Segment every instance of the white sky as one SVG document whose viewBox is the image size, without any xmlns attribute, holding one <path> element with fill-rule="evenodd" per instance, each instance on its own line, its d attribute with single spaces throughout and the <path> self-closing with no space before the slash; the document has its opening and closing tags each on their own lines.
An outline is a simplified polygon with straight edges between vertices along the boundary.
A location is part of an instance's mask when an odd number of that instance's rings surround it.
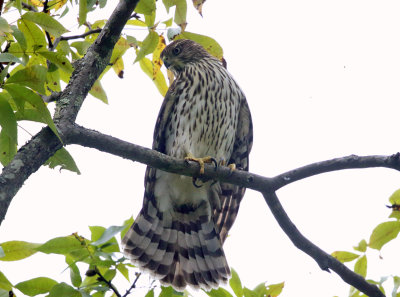
<svg viewBox="0 0 400 297">
<path fill-rule="evenodd" d="M 399 126 L 400 96 L 400 1 L 342 0 L 221 1 L 209 0 L 204 4 L 202 20 L 190 5 L 187 30 L 214 37 L 223 47 L 229 70 L 244 90 L 252 112 L 254 128 L 254 145 L 250 160 L 250 171 L 261 175 L 272 176 L 309 163 L 347 155 L 391 154 L 400 150 Z M 76 231 L 89 238 L 88 225 L 117 226 L 130 216 L 139 212 L 142 203 L 144 166 L 86 148 L 68 146 L 83 175 L 42 168 L 29 178 L 14 199 L 0 230 L 0 242 L 11 240 L 42 242 L 57 236 L 64 236 Z M 400 173 L 387 169 L 364 169 L 325 174 L 292 184 L 279 191 L 278 195 L 290 217 L 304 235 L 329 253 L 338 250 L 349 250 L 362 239 L 368 240 L 372 229 L 389 216 L 388 197 L 400 187 Z M 259 193 L 249 190 L 242 203 L 238 218 L 224 246 L 229 263 L 239 274 L 245 286 L 252 288 L 261 282 L 273 283 L 287 281 L 282 296 L 347 296 L 348 288 L 336 274 L 321 271 L 313 259 L 296 249 L 280 229 Z M 154 125 L 162 99 L 152 83 L 129 58 L 125 60 L 125 79 L 119 79 L 110 71 L 103 81 L 110 102 L 108 106 L 93 98 L 87 99 L 77 119 L 80 124 L 140 145 L 150 147 Z M 69 279 L 62 256 L 36 255 L 23 261 L 0 264 L 0 268 L 13 283 L 39 276 L 49 276 L 56 279 Z M 369 252 L 368 278 L 399 274 L 400 260 L 399 239 L 379 252 Z M 129 284 L 123 282 L 120 289 L 123 293 Z M 21 132 L 21 144 L 28 138 Z M 125 31 L 136 36 L 138 31 Z M 34 134 L 36 126 L 29 129 Z M 50 265 L 41 265 L 44 260 Z M 388 296 L 392 287 L 388 286 Z"/>
</svg>

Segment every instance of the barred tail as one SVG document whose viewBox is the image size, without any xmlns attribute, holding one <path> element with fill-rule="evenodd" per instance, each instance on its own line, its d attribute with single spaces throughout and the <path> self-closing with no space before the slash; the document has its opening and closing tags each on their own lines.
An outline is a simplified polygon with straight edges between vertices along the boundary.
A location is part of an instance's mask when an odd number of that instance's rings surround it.
<svg viewBox="0 0 400 297">
<path fill-rule="evenodd" d="M 172 285 L 176 290 L 181 291 L 185 289 L 186 285 L 207 290 L 218 287 L 222 283 L 226 282 L 230 275 L 230 271 L 224 254 L 219 236 L 215 230 L 213 221 L 206 216 L 199 217 L 194 221 L 189 214 L 179 214 L 179 221 L 161 213 L 149 202 L 142 210 L 132 226 L 123 239 L 123 252 L 130 259 L 132 263 L 159 280 L 164 285 Z"/>
</svg>

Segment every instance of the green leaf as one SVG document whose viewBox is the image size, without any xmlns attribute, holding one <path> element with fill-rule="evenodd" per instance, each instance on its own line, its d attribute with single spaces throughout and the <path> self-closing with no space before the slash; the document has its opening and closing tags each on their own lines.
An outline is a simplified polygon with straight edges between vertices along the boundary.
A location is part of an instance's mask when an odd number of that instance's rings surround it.
<svg viewBox="0 0 400 297">
<path fill-rule="evenodd" d="M 393 206 L 395 204 L 400 205 L 400 189 L 397 190 L 390 196 L 389 201 Z"/>
<path fill-rule="evenodd" d="M 119 263 L 117 266 L 117 270 L 129 281 L 130 281 L 129 275 L 129 271 L 125 264 Z"/>
<path fill-rule="evenodd" d="M 155 11 L 156 7 L 156 5 L 155 0 L 140 0 L 137 5 L 134 12 L 146 15 L 150 15 Z"/>
<path fill-rule="evenodd" d="M 75 260 L 69 255 L 67 255 L 66 258 L 66 263 L 70 266 L 68 266 L 70 270 L 70 275 L 71 283 L 76 287 L 80 287 L 82 283 L 82 277 L 81 277 L 79 269 L 75 262 Z"/>
<path fill-rule="evenodd" d="M 5 97 L 4 93 L 0 93 L 0 121 L 1 131 L 5 130 L 4 131 L 13 143 L 17 144 L 17 124 L 15 115 L 9 103 Z"/>
<path fill-rule="evenodd" d="M 23 241 L 9 241 L 0 244 L 5 254 L 5 256 L 1 258 L 0 257 L 0 261 L 15 261 L 23 259 L 28 257 L 36 253 L 36 248 L 37 248 L 42 245 L 41 244 L 31 243 Z"/>
<path fill-rule="evenodd" d="M 139 62 L 141 68 L 143 72 L 149 76 L 153 81 L 161 95 L 164 97 L 168 89 L 168 87 L 166 83 L 165 78 L 161 71 L 156 72 L 156 76 L 154 80 L 153 78 L 154 74 L 154 66 L 150 60 L 144 57 Z"/>
<path fill-rule="evenodd" d="M 150 29 L 149 33 L 145 39 L 144 39 L 141 47 L 137 54 L 136 58 L 134 62 L 134 63 L 141 60 L 142 59 L 148 54 L 152 53 L 156 48 L 159 40 L 159 36 L 158 35 L 155 31 L 151 30 Z"/>
<path fill-rule="evenodd" d="M 0 53 L 0 62 L 13 62 L 17 63 L 24 64 L 24 62 L 12 54 L 10 53 Z"/>
<path fill-rule="evenodd" d="M 2 17 L 0 17 L 0 32 L 3 36 L 5 32 L 6 33 L 11 33 L 12 31 L 12 30 L 7 21 L 7 20 Z"/>
<path fill-rule="evenodd" d="M 87 0 L 80 0 L 79 3 L 79 24 L 80 26 L 86 22 L 87 15 L 88 11 L 87 6 Z"/>
<path fill-rule="evenodd" d="M 108 99 L 106 94 L 99 80 L 96 80 L 91 89 L 89 93 L 91 95 L 105 103 L 108 104 Z"/>
<path fill-rule="evenodd" d="M 76 173 L 79 175 L 81 174 L 74 160 L 67 150 L 65 148 L 61 148 L 51 157 L 45 162 L 45 165 L 47 165 L 52 169 L 53 169 L 58 166 L 60 166 L 60 170 L 61 170 L 65 169 Z"/>
<path fill-rule="evenodd" d="M 265 282 L 262 282 L 253 289 L 252 292 L 254 292 L 256 296 L 266 296 L 267 292 L 267 290 Z M 246 297 L 246 294 L 245 295 Z"/>
<path fill-rule="evenodd" d="M 22 15 L 22 19 L 31 21 L 31 22 L 35 23 L 41 27 L 42 27 L 42 29 L 46 31 L 52 35 L 57 38 L 61 36 L 64 33 L 69 32 L 65 27 L 54 18 L 47 14 L 42 12 L 34 12 L 30 11 Z"/>
<path fill-rule="evenodd" d="M 4 290 L 0 288 L 0 297 L 10 297 L 10 292 L 6 290 Z"/>
<path fill-rule="evenodd" d="M 185 29 L 187 22 L 186 23 L 187 8 L 187 4 L 186 0 L 175 0 L 176 7 L 175 12 L 174 20 L 177 25 L 179 25 L 182 29 L 183 30 Z"/>
<path fill-rule="evenodd" d="M 52 288 L 52 287 L 58 283 L 54 280 L 46 277 L 40 277 L 36 278 L 21 282 L 14 286 L 24 294 L 30 296 L 35 296 L 39 294 L 43 294 L 49 292 Z"/>
<path fill-rule="evenodd" d="M 367 243 L 365 239 L 364 239 L 360 241 L 358 245 L 359 246 L 354 246 L 353 249 L 357 251 L 359 251 L 363 253 L 366 252 L 367 248 Z"/>
<path fill-rule="evenodd" d="M 143 27 L 147 27 L 147 24 L 144 22 L 140 20 L 134 19 L 132 20 L 128 20 L 126 24 L 126 25 L 130 25 Z"/>
<path fill-rule="evenodd" d="M 45 67 L 38 65 L 32 65 L 34 66 L 24 68 L 15 72 L 7 79 L 6 84 L 15 83 L 22 85 L 27 86 L 43 94 L 45 93 L 44 85 L 46 78 L 47 69 Z"/>
<path fill-rule="evenodd" d="M 60 283 L 52 287 L 49 295 L 46 297 L 80 297 L 83 295 L 77 290 L 65 283 Z"/>
<path fill-rule="evenodd" d="M 231 273 L 232 275 L 230 281 L 229 279 L 229 284 L 233 291 L 237 297 L 242 297 L 243 295 L 243 288 L 239 277 L 236 271 L 232 268 L 231 269 Z"/>
<path fill-rule="evenodd" d="M 154 288 L 150 290 L 146 293 L 145 297 L 154 297 Z"/>
<path fill-rule="evenodd" d="M 368 244 L 371 248 L 379 250 L 381 249 L 383 245 L 395 238 L 396 238 L 398 234 L 400 231 L 400 222 L 398 221 L 389 221 L 380 224 L 374 229 L 370 237 L 369 244 Z"/>
<path fill-rule="evenodd" d="M 120 236 L 121 242 L 126 233 L 130 228 L 132 225 L 134 221 L 132 215 L 129 219 L 125 220 L 123 224 L 124 228 L 121 232 L 121 238 Z"/>
<path fill-rule="evenodd" d="M 233 297 L 231 293 L 230 293 L 226 290 L 221 287 L 217 289 L 213 289 L 210 291 L 205 293 L 209 296 L 212 297 Z"/>
<path fill-rule="evenodd" d="M 251 290 L 245 287 L 243 289 L 244 297 L 263 297 L 267 295 L 264 294 L 258 294 Z M 266 290 L 264 283 L 263 286 L 264 284 L 264 289 Z"/>
<path fill-rule="evenodd" d="M 19 19 L 18 22 L 18 28 L 20 29 L 24 36 L 26 41 L 26 51 L 31 51 L 35 52 L 39 49 L 47 47 L 46 46 L 46 41 L 44 33 L 37 25 L 30 21 L 25 19 Z"/>
<path fill-rule="evenodd" d="M 12 286 L 13 287 L 10 281 L 6 278 L 4 274 L 0 271 L 0 289 L 4 289 L 4 290 L 8 291 L 12 290 Z"/>
<path fill-rule="evenodd" d="M 159 295 L 159 297 L 172 297 L 173 295 L 174 290 L 173 289 L 171 286 L 165 287 L 166 286 L 161 286 L 161 291 Z"/>
<path fill-rule="evenodd" d="M 84 56 L 82 55 L 86 54 L 87 49 L 89 48 L 91 44 L 89 42 L 85 41 L 76 41 L 72 43 L 71 42 L 71 47 L 77 48 L 76 49 L 81 56 Z"/>
<path fill-rule="evenodd" d="M 54 64 L 59 68 L 68 74 L 71 74 L 73 71 L 73 67 L 69 60 L 62 53 L 49 51 L 45 50 L 42 50 L 38 51 L 38 55 L 39 54 Z"/>
<path fill-rule="evenodd" d="M 23 33 L 21 30 L 19 30 L 17 26 L 13 25 L 11 27 L 13 31 L 13 33 L 12 33 L 17 42 L 23 51 L 26 51 L 27 47 L 27 42 Z"/>
<path fill-rule="evenodd" d="M 3 87 L 10 93 L 14 100 L 25 100 L 30 103 L 33 108 L 36 109 L 42 119 L 49 127 L 61 141 L 61 139 L 59 135 L 56 127 L 53 121 L 50 113 L 46 106 L 41 97 L 32 91 L 22 86 L 15 84 L 7 84 Z"/>
<path fill-rule="evenodd" d="M 331 255 L 338 260 L 343 263 L 345 262 L 349 262 L 354 260 L 360 256 L 357 254 L 345 251 L 336 251 L 331 254 Z"/>
<path fill-rule="evenodd" d="M 219 59 L 222 59 L 223 55 L 223 51 L 222 47 L 218 44 L 216 40 L 210 37 L 203 35 L 193 33 L 185 31 L 175 37 L 175 40 L 180 39 L 189 39 L 194 41 L 198 43 L 204 47 L 208 52 L 214 56 Z"/>
<path fill-rule="evenodd" d="M 93 245 L 98 246 L 103 244 L 107 242 L 112 239 L 115 235 L 122 231 L 125 227 L 123 226 L 112 226 L 108 228 L 104 231 L 104 232 L 99 239 L 94 242 L 90 243 Z"/>
<path fill-rule="evenodd" d="M 169 13 L 169 9 L 174 6 L 175 6 L 175 0 L 162 0 L 165 7 L 167 11 L 167 13 Z"/>
<path fill-rule="evenodd" d="M 71 236 L 62 237 L 58 237 L 50 240 L 45 243 L 42 245 L 36 248 L 36 250 L 47 254 L 61 254 L 65 255 L 69 253 L 80 249 L 84 249 L 84 247 L 81 243 L 76 237 L 71 235 Z"/>
<path fill-rule="evenodd" d="M 282 283 L 268 285 L 266 288 L 267 289 L 266 294 L 268 296 L 275 297 L 280 295 L 282 291 L 284 286 L 284 282 L 280 282 Z"/>
<path fill-rule="evenodd" d="M 172 25 L 173 19 L 174 18 L 171 18 L 167 20 L 161 23 L 163 23 L 167 26 L 165 27 L 170 27 Z"/>
<path fill-rule="evenodd" d="M 16 143 L 10 139 L 10 138 L 4 130 L 0 130 L 0 163 L 4 166 L 8 165 L 13 159 L 17 151 L 17 143 Z M 1 256 L 2 254 L 0 249 L 0 251 L 0 259 L 1 261 Z"/>
<path fill-rule="evenodd" d="M 365 255 L 361 257 L 360 257 L 355 264 L 354 268 L 354 272 L 364 277 L 365 279 L 367 272 L 367 259 Z"/>
</svg>

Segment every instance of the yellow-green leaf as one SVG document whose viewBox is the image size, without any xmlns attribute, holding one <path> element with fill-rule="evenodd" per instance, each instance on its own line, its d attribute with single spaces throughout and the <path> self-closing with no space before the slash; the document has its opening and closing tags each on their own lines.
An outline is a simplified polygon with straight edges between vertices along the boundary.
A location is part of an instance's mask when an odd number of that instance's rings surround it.
<svg viewBox="0 0 400 297">
<path fill-rule="evenodd" d="M 13 31 L 13 33 L 12 33 L 21 49 L 24 51 L 27 49 L 27 43 L 24 35 L 21 30 L 19 30 L 17 26 L 13 25 L 11 27 Z"/>
<path fill-rule="evenodd" d="M 43 294 L 49 292 L 53 286 L 57 284 L 58 283 L 54 280 L 46 277 L 40 277 L 36 278 L 21 282 L 14 286 L 24 294 L 30 296 L 35 296 L 39 294 Z"/>
<path fill-rule="evenodd" d="M 147 27 L 146 23 L 140 20 L 134 19 L 132 20 L 128 20 L 126 24 L 128 25 L 137 26 L 143 27 Z"/>
<path fill-rule="evenodd" d="M 208 52 L 219 59 L 222 59 L 223 55 L 223 50 L 221 46 L 212 38 L 207 36 L 193 33 L 185 31 L 175 37 L 175 39 L 189 39 L 194 41 L 198 43 L 204 47 Z"/>
<path fill-rule="evenodd" d="M 243 295 L 243 289 L 239 276 L 236 271 L 232 268 L 231 269 L 231 279 L 229 280 L 229 284 L 233 291 L 237 297 L 242 297 Z"/>
<path fill-rule="evenodd" d="M 343 263 L 345 262 L 349 262 L 354 260 L 355 259 L 359 257 L 359 255 L 357 254 L 345 251 L 336 251 L 331 254 L 331 255 L 338 260 Z"/>
<path fill-rule="evenodd" d="M 68 255 L 64 258 L 66 258 L 66 263 L 67 263 L 70 270 L 70 275 L 71 283 L 76 287 L 80 287 L 82 283 L 82 278 L 78 267 L 76 264 L 75 260 L 69 255 Z"/>
<path fill-rule="evenodd" d="M 129 271 L 125 264 L 119 263 L 116 267 L 119 272 L 128 280 L 129 283 L 130 280 L 129 275 Z"/>
<path fill-rule="evenodd" d="M 30 21 L 25 19 L 19 19 L 17 23 L 18 23 L 18 27 L 21 32 L 22 32 L 24 37 L 25 37 L 26 43 L 26 51 L 37 51 L 38 49 L 45 48 L 46 46 L 46 41 L 44 32 L 42 30 L 41 31 L 37 25 Z"/>
<path fill-rule="evenodd" d="M 30 11 L 22 15 L 22 19 L 31 21 L 31 22 L 35 23 L 40 26 L 44 30 L 56 37 L 60 37 L 63 33 L 69 32 L 65 27 L 54 18 L 47 14 L 42 12 L 34 12 Z"/>
<path fill-rule="evenodd" d="M 158 71 L 154 80 L 153 77 L 154 70 L 152 62 L 148 59 L 144 58 L 139 61 L 139 62 L 141 69 L 152 79 L 156 86 L 162 96 L 166 96 L 165 95 L 168 89 L 165 79 L 161 71 Z"/>
<path fill-rule="evenodd" d="M 49 295 L 46 296 L 48 297 L 80 297 L 83 295 L 77 290 L 65 283 L 59 283 L 61 284 L 57 284 L 54 286 L 52 288 Z"/>
<path fill-rule="evenodd" d="M 155 31 L 151 30 L 150 30 L 148 35 L 147 36 L 143 41 L 142 46 L 141 46 L 139 51 L 138 52 L 135 60 L 134 63 L 141 60 L 142 59 L 148 54 L 152 53 L 156 48 L 159 40 L 159 36 Z"/>
<path fill-rule="evenodd" d="M 17 143 L 11 140 L 9 136 L 2 130 L 0 132 L 0 163 L 4 166 L 8 165 L 11 161 L 15 155 L 17 151 Z M 0 254 L 0 259 L 1 257 L 1 252 Z"/>
<path fill-rule="evenodd" d="M 12 142 L 17 143 L 17 125 L 16 118 L 12 109 L 4 94 L 0 92 L 0 124 L 1 130 L 5 132 Z"/>
<path fill-rule="evenodd" d="M 10 291 L 12 288 L 13 287 L 11 283 L 1 271 L 0 272 L 0 289 L 3 289 L 7 291 Z"/>
<path fill-rule="evenodd" d="M 0 34 L 3 35 L 6 33 L 10 33 L 13 32 L 10 26 L 7 21 L 7 20 L 2 17 L 0 17 Z"/>
<path fill-rule="evenodd" d="M 159 37 L 159 40 L 156 48 L 153 53 L 152 57 L 153 69 L 153 75 L 152 79 L 155 80 L 159 71 L 160 71 L 162 64 L 163 63 L 160 57 L 161 53 L 164 49 L 166 46 L 165 39 L 161 34 Z"/>
<path fill-rule="evenodd" d="M 12 54 L 10 53 L 0 53 L 0 62 L 13 62 L 17 63 L 24 64 L 24 62 Z"/>
<path fill-rule="evenodd" d="M 155 0 L 140 0 L 137 5 L 134 12 L 147 15 L 151 15 L 154 10 L 155 12 L 156 7 Z"/>
<path fill-rule="evenodd" d="M 37 252 L 36 248 L 40 246 L 42 244 L 31 243 L 23 241 L 9 241 L 0 244 L 5 254 L 5 256 L 1 258 L 0 257 L 0 261 L 15 261 L 23 259 L 28 257 L 32 255 Z"/>
<path fill-rule="evenodd" d="M 197 10 L 202 17 L 202 9 L 203 5 L 206 0 L 192 0 L 194 6 Z"/>
<path fill-rule="evenodd" d="M 395 205 L 400 205 L 400 189 L 397 190 L 390 196 L 389 201 L 392 205 L 397 204 Z"/>
<path fill-rule="evenodd" d="M 71 74 L 73 70 L 73 67 L 69 60 L 66 57 L 66 56 L 60 53 L 46 50 L 41 50 L 37 52 L 39 54 L 54 64 L 62 70 L 68 74 Z"/>
<path fill-rule="evenodd" d="M 6 84 L 4 87 L 10 94 L 13 98 L 19 98 L 15 100 L 26 100 L 33 108 L 37 110 L 38 113 L 42 119 L 42 121 L 46 123 L 49 127 L 61 141 L 59 134 L 55 125 L 53 121 L 50 113 L 46 106 L 41 97 L 34 92 L 27 88 L 20 85 L 14 84 Z"/>
<path fill-rule="evenodd" d="M 43 94 L 45 93 L 44 84 L 46 79 L 46 75 L 47 69 L 40 65 L 32 65 L 34 66 L 24 68 L 13 73 L 6 81 L 6 85 L 11 84 L 17 84 L 29 87 Z"/>
<path fill-rule="evenodd" d="M 71 236 L 53 238 L 42 245 L 38 246 L 35 250 L 48 254 L 52 253 L 53 254 L 62 254 L 64 255 L 77 250 L 82 249 L 86 249 L 76 237 L 71 235 Z"/>
<path fill-rule="evenodd" d="M 367 243 L 365 239 L 364 239 L 360 241 L 358 245 L 353 247 L 355 249 L 353 250 L 359 251 L 363 253 L 366 251 L 367 247 Z"/>
<path fill-rule="evenodd" d="M 176 6 L 174 19 L 175 23 L 181 27 L 183 32 L 185 29 L 187 24 L 186 20 L 187 10 L 187 4 L 186 0 L 175 0 L 175 2 Z"/>
<path fill-rule="evenodd" d="M 99 80 L 96 80 L 89 93 L 90 94 L 96 98 L 101 100 L 103 102 L 107 104 L 108 104 L 108 101 L 107 96 Z"/>
<path fill-rule="evenodd" d="M 366 277 L 367 271 L 367 259 L 365 255 L 361 257 L 360 257 L 355 264 L 354 268 L 354 272 L 364 277 Z"/>
<path fill-rule="evenodd" d="M 375 229 L 374 229 L 370 237 L 369 243 L 368 246 L 374 249 L 380 250 L 384 244 L 397 237 L 397 236 L 400 231 L 400 222 L 398 221 L 390 221 L 379 224 Z"/>
<path fill-rule="evenodd" d="M 87 0 L 80 0 L 79 3 L 79 25 L 81 25 L 85 23 L 86 21 L 88 9 L 87 11 Z"/>
<path fill-rule="evenodd" d="M 125 53 L 130 47 L 130 45 L 126 39 L 122 37 L 120 37 L 113 50 L 110 60 L 110 63 L 114 66 L 112 66 L 114 70 L 117 74 L 119 76 L 123 75 L 124 66 L 123 62 L 122 57 Z"/>
<path fill-rule="evenodd" d="M 80 174 L 80 172 L 74 160 L 67 150 L 65 148 L 61 148 L 51 157 L 45 162 L 45 166 L 46 165 L 53 169 L 58 166 L 60 166 L 60 170 L 66 169 L 75 173 Z"/>
<path fill-rule="evenodd" d="M 282 283 L 267 285 L 266 289 L 266 295 L 272 297 L 279 296 L 283 289 L 285 283 L 283 281 Z"/>
</svg>

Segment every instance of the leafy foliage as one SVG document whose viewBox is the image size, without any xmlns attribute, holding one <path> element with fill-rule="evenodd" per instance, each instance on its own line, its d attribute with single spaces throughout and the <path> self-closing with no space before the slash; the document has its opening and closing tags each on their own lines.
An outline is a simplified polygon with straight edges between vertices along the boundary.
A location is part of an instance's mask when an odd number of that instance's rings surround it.
<svg viewBox="0 0 400 297">
<path fill-rule="evenodd" d="M 18 290 L 28 296 L 35 296 L 41 294 L 60 297 L 69 296 L 85 297 L 90 296 L 122 296 L 112 282 L 118 275 L 133 283 L 128 292 L 134 288 L 140 275 L 125 257 L 121 253 L 120 247 L 116 236 L 120 234 L 120 240 L 134 220 L 130 219 L 125 221 L 123 225 L 106 228 L 99 226 L 90 226 L 91 238 L 87 239 L 75 233 L 67 236 L 53 238 L 42 244 L 14 241 L 0 243 L 4 255 L 0 256 L 0 261 L 16 261 L 24 259 L 36 253 L 53 254 L 65 257 L 66 266 L 64 270 L 69 270 L 70 276 L 70 284 L 59 282 L 47 277 L 37 277 L 13 285 L 0 270 L 0 293 Z M 283 283 L 266 286 L 264 282 L 252 290 L 242 286 L 239 276 L 232 268 L 232 277 L 229 283 L 234 295 L 225 289 L 221 288 L 206 293 L 210 296 L 240 297 L 247 296 L 278 296 L 283 288 Z M 183 293 L 174 291 L 171 287 L 161 287 L 151 284 L 145 297 L 154 297 L 155 291 L 159 292 L 159 297 L 170 297 L 187 296 L 188 292 Z M 131 274 L 135 274 L 135 281 L 131 279 Z"/>
<path fill-rule="evenodd" d="M 380 251 L 386 245 L 397 237 L 400 231 L 400 209 L 396 206 L 400 204 L 400 190 L 398 190 L 393 193 L 389 199 L 391 206 L 392 212 L 388 217 L 397 219 L 380 223 L 375 227 L 370 236 L 369 243 L 364 239 L 359 242 L 358 245 L 353 247 L 354 250 L 360 253 L 356 253 L 345 251 L 334 251 L 331 255 L 342 263 L 355 261 L 354 267 L 354 271 L 364 277 L 367 277 L 368 259 L 368 248 L 374 249 Z M 399 276 L 392 276 L 388 277 L 382 277 L 379 281 L 369 280 L 368 281 L 377 285 L 384 294 L 385 292 L 382 284 L 389 279 L 392 279 L 394 284 L 392 292 L 392 296 L 396 297 L 400 296 L 400 291 L 399 289 L 400 285 Z M 356 289 L 351 286 L 349 296 L 354 297 L 365 296 Z"/>
<path fill-rule="evenodd" d="M 57 0 L 47 1 L 29 1 L 28 5 L 23 5 L 21 0 L 6 2 L 0 21 L 0 44 L 2 49 L 0 53 L 0 161 L 4 167 L 11 161 L 18 148 L 18 122 L 25 120 L 39 122 L 50 127 L 57 136 L 57 130 L 45 100 L 55 92 L 60 92 L 69 81 L 74 68 L 74 62 L 84 56 L 87 49 L 91 46 L 106 23 L 106 20 L 100 20 L 90 23 L 88 13 L 106 7 L 107 0 L 97 1 L 86 0 L 78 1 Z M 119 78 L 123 78 L 125 54 L 131 49 L 137 54 L 133 62 L 138 62 L 144 73 L 152 80 L 163 97 L 168 89 L 165 77 L 161 70 L 162 62 L 159 55 L 165 46 L 164 30 L 172 26 L 173 20 L 181 29 L 181 33 L 175 38 L 189 38 L 201 43 L 213 54 L 222 60 L 222 49 L 214 39 L 185 31 L 187 10 L 186 0 L 169 0 L 158 3 L 154 0 L 143 0 L 138 3 L 132 19 L 126 23 L 127 33 L 122 34 L 112 53 L 110 64 L 92 87 L 90 94 L 104 102 L 108 102 L 107 95 L 101 84 L 101 78 L 112 68 Z M 80 173 L 72 157 L 64 148 L 49 160 L 46 164 L 53 168 L 58 167 Z M 72 20 L 71 14 L 77 11 L 78 35 L 68 36 L 72 33 L 63 25 L 67 15 Z M 138 27 L 147 28 L 147 34 L 143 40 L 131 35 L 129 29 Z M 161 4 L 172 14 L 165 20 L 157 20 L 156 11 Z M 200 13 L 204 1 L 193 1 L 193 5 Z"/>
</svg>

